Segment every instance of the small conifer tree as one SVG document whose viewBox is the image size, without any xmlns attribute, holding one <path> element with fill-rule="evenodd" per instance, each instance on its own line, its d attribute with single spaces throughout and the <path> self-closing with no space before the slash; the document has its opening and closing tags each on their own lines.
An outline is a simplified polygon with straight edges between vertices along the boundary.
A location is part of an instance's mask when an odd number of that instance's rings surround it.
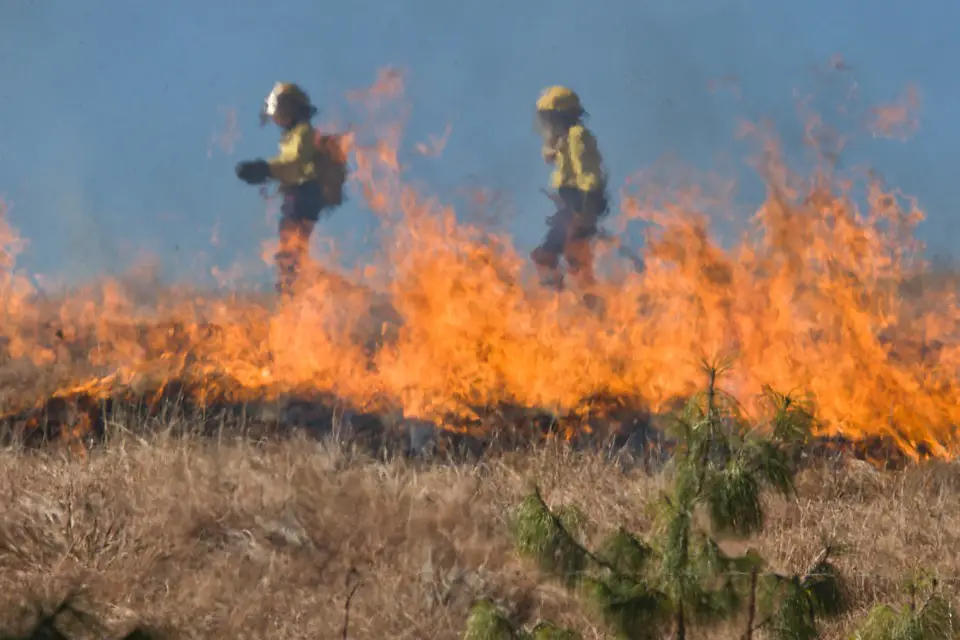
<svg viewBox="0 0 960 640">
<path fill-rule="evenodd" d="M 794 491 L 794 467 L 791 454 L 808 433 L 807 413 L 787 396 L 770 396 L 775 405 L 771 431 L 765 433 L 751 427 L 744 418 L 736 400 L 718 386 L 718 380 L 727 368 L 726 363 L 713 364 L 704 362 L 707 387 L 691 398 L 675 425 L 676 452 L 670 464 L 671 490 L 661 500 L 658 522 L 663 545 L 660 578 L 673 605 L 675 637 L 679 640 L 686 638 L 686 629 L 691 622 L 705 623 L 728 617 L 743 607 L 743 593 L 757 590 L 752 576 L 762 568 L 762 559 L 750 552 L 739 557 L 725 556 L 712 534 L 744 536 L 757 533 L 764 525 L 763 490 L 770 489 L 787 496 Z M 702 508 L 707 513 L 710 531 L 695 527 L 695 513 Z"/>
<path fill-rule="evenodd" d="M 668 472 L 672 485 L 657 504 L 656 547 L 620 528 L 594 552 L 582 541 L 583 514 L 570 505 L 551 510 L 537 488 L 520 503 L 514 518 L 514 534 L 519 554 L 537 561 L 541 569 L 590 597 L 603 618 L 620 637 L 641 640 L 660 638 L 670 629 L 677 640 L 685 640 L 690 626 L 711 624 L 747 610 L 747 639 L 761 627 L 780 640 L 811 640 L 817 636 L 817 618 L 839 613 L 842 605 L 837 574 L 830 562 L 829 546 L 804 575 L 783 576 L 766 570 L 762 559 L 752 551 L 736 557 L 723 553 L 716 535 L 746 536 L 757 533 L 764 525 L 763 491 L 770 490 L 789 496 L 793 491 L 797 452 L 808 437 L 812 419 L 807 405 L 768 391 L 773 410 L 769 425 L 763 430 L 749 426 L 735 400 L 716 384 L 725 367 L 704 365 L 708 381 L 705 391 L 693 397 L 677 421 L 675 432 L 677 447 Z M 706 526 L 699 526 L 698 513 L 706 515 Z"/>
</svg>

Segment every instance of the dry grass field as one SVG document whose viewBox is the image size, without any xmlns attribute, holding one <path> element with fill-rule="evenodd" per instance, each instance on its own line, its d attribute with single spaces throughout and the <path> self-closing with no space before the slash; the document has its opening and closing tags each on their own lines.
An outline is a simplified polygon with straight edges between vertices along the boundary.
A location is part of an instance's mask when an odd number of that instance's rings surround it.
<svg viewBox="0 0 960 640">
<path fill-rule="evenodd" d="M 4 451 L 0 461 L 0 629 L 25 629 L 36 617 L 36 603 L 53 604 L 76 592 L 78 605 L 98 619 L 104 628 L 69 637 L 121 637 L 140 624 L 179 638 L 342 638 L 349 593 L 349 638 L 458 638 L 472 603 L 483 596 L 494 599 L 522 620 L 549 618 L 580 630 L 586 639 L 610 637 L 592 610 L 516 555 L 507 526 L 508 514 L 535 481 L 549 503 L 576 501 L 594 521 L 597 535 L 622 524 L 642 534 L 650 528 L 648 505 L 664 484 L 660 474 L 626 469 L 595 454 L 574 453 L 559 445 L 545 445 L 536 451 L 491 457 L 474 464 L 373 459 L 338 442 L 298 439 L 266 444 L 126 435 L 84 457 L 48 452 Z M 848 617 L 828 625 L 825 638 L 845 638 L 854 619 L 876 602 L 904 603 L 903 578 L 916 569 L 933 570 L 948 580 L 960 574 L 960 466 L 945 463 L 897 472 L 881 472 L 861 462 L 818 462 L 800 473 L 797 500 L 771 499 L 768 526 L 759 538 L 730 545 L 753 545 L 777 568 L 796 571 L 807 565 L 827 537 L 847 546 L 838 560 L 854 605 Z M 692 637 L 738 638 L 736 626 Z"/>
<path fill-rule="evenodd" d="M 782 146 L 766 123 L 736 125 L 768 197 L 754 212 L 741 211 L 759 182 L 741 193 L 725 174 L 646 164 L 619 188 L 596 258 L 597 282 L 587 291 L 604 303 L 589 306 L 575 286 L 562 293 L 540 286 L 527 251 L 509 237 L 514 213 L 541 220 L 554 212 L 547 201 L 503 216 L 491 190 L 437 198 L 407 174 L 405 73 L 385 67 L 371 86 L 346 93 L 353 203 L 375 214 L 376 226 L 341 239 L 321 224 L 296 297 L 285 301 L 246 289 L 262 272 L 253 253 L 229 267 L 214 264 L 241 246 L 172 256 L 185 281 L 167 283 L 166 259 L 134 265 L 125 275 L 74 283 L 83 273 L 71 263 L 39 261 L 67 279 L 28 274 L 18 256 L 35 259 L 0 201 L 0 640 L 99 638 L 459 639 L 475 602 L 490 599 L 526 627 L 549 618 L 591 639 L 613 637 L 593 606 L 518 554 L 510 515 L 536 485 L 549 506 L 575 502 L 589 519 L 581 553 L 621 526 L 656 544 L 653 509 L 671 480 L 663 470 L 541 438 L 544 421 L 555 434 L 601 438 L 601 420 L 633 435 L 710 384 L 698 432 L 705 442 L 685 470 L 697 478 L 675 493 L 674 553 L 660 553 L 679 633 L 710 605 L 691 557 L 703 566 L 724 555 L 689 542 L 703 529 L 691 516 L 711 491 L 713 516 L 756 514 L 758 486 L 789 487 L 793 469 L 777 446 L 731 449 L 734 427 L 784 426 L 767 412 L 771 392 L 798 394 L 772 413 L 812 401 L 803 436 L 816 424 L 859 445 L 890 436 L 905 451 L 929 453 L 942 461 L 884 471 L 839 453 L 833 440 L 805 460 L 790 498 L 766 495 L 766 524 L 754 538 L 720 540 L 723 550 L 743 557 L 752 546 L 778 574 L 803 575 L 827 544 L 842 575 L 848 609 L 823 625 L 822 638 L 847 640 L 860 619 L 878 603 L 907 607 L 914 576 L 932 572 L 948 597 L 960 603 L 960 271 L 955 264 L 927 265 L 914 229 L 925 216 L 915 201 L 873 171 L 838 160 L 853 136 L 834 129 L 833 107 L 814 118 L 818 101 L 802 100 L 803 147 L 794 127 Z M 502 450 L 453 461 L 414 443 L 414 421 L 423 434 L 439 424 L 493 440 Z M 872 138 L 914 122 L 914 105 L 858 106 L 851 87 L 839 112 L 869 123 Z M 405 437 L 417 455 L 372 455 L 343 415 L 369 416 L 383 440 Z M 210 425 L 228 412 L 255 429 L 291 425 L 326 433 L 259 440 Z M 738 640 L 762 621 L 736 619 L 683 637 Z M 798 628 L 816 607 L 798 577 L 796 617 L 779 617 Z M 50 437 L 104 439 L 90 447 L 33 446 Z M 743 412 L 717 410 L 723 388 L 742 402 Z M 113 414 L 125 402 L 143 409 L 150 422 Z M 39 633 L 37 623 L 66 601 L 74 606 Z M 523 451 L 505 451 L 510 430 L 528 435 Z M 757 596 L 758 565 L 736 565 Z M 271 203 L 269 236 L 260 249 L 269 265 L 275 230 Z M 929 640 L 929 634 L 903 634 L 855 640 Z M 614 603 L 621 611 L 641 600 L 638 588 Z M 733 372 L 717 387 L 720 361 L 729 357 Z M 202 421 L 162 417 L 168 413 L 202 412 Z M 630 258 L 640 236 L 643 261 Z M 718 364 L 706 377 L 703 359 Z"/>
</svg>

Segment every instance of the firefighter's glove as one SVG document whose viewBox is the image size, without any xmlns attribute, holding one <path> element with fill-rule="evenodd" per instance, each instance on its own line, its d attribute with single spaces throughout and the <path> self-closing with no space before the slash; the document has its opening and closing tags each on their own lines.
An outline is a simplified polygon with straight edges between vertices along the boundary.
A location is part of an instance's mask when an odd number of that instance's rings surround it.
<svg viewBox="0 0 960 640">
<path fill-rule="evenodd" d="M 261 159 L 250 161 L 239 162 L 236 167 L 236 175 L 245 182 L 252 185 L 261 184 L 267 181 L 270 176 L 270 171 L 267 162 Z"/>
</svg>

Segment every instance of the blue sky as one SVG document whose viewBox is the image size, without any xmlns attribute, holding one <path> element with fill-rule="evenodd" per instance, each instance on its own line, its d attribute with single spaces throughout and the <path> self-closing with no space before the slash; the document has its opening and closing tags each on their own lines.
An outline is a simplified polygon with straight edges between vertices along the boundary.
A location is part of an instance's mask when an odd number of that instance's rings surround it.
<svg viewBox="0 0 960 640">
<path fill-rule="evenodd" d="M 339 2 L 218 0 L 149 2 L 41 0 L 0 3 L 0 194 L 14 203 L 13 221 L 32 244 L 21 264 L 33 270 L 83 277 L 119 266 L 142 250 L 159 254 L 172 276 L 197 275 L 214 263 L 225 266 L 237 259 L 258 264 L 259 242 L 273 235 L 256 192 L 233 175 L 235 161 L 274 153 L 277 130 L 257 127 L 257 113 L 264 96 L 278 79 L 301 82 L 321 107 L 342 108 L 344 91 L 370 84 L 380 66 L 397 65 L 409 70 L 407 95 L 414 107 L 406 138 L 409 144 L 453 126 L 442 160 L 417 159 L 414 175 L 446 198 L 468 183 L 506 190 L 519 212 L 511 227 L 520 246 L 531 247 L 541 235 L 550 204 L 538 191 L 548 177 L 532 128 L 532 104 L 542 86 L 561 82 L 575 87 L 583 96 L 615 184 L 666 155 L 705 169 L 744 158 L 733 134 L 739 117 L 771 117 L 788 149 L 799 149 L 802 124 L 796 117 L 793 89 L 814 89 L 813 68 L 839 52 L 850 63 L 862 103 L 893 100 L 911 82 L 922 91 L 921 129 L 908 144 L 876 139 L 856 147 L 854 160 L 869 160 L 893 183 L 918 196 L 930 215 L 920 234 L 936 252 L 950 251 L 960 227 L 955 210 L 960 194 L 954 153 L 960 146 L 960 85 L 956 81 L 958 3 L 947 0 L 850 2 L 783 2 L 695 0 L 651 2 L 644 0 L 443 2 L 439 0 L 358 0 Z M 350 249 L 360 248 L 375 221 L 353 205 L 341 210 L 323 228 Z M 224 126 L 224 107 L 236 109 L 242 137 L 232 155 L 210 145 L 212 136 Z M 736 75 L 743 101 L 708 89 L 710 80 Z M 209 240 L 216 225 L 221 242 L 212 248 Z M 757 198 L 748 181 L 742 198 Z"/>
</svg>

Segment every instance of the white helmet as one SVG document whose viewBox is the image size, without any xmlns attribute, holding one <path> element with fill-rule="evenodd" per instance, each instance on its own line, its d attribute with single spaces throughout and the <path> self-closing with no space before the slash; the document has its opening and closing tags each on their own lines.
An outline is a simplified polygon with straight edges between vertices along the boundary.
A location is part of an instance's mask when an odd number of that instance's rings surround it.
<svg viewBox="0 0 960 640">
<path fill-rule="evenodd" d="M 260 115 L 261 125 L 265 124 L 268 120 L 280 112 L 302 108 L 310 109 L 311 114 L 316 112 L 316 108 L 311 103 L 309 96 L 297 84 L 278 81 L 265 99 Z"/>
</svg>

